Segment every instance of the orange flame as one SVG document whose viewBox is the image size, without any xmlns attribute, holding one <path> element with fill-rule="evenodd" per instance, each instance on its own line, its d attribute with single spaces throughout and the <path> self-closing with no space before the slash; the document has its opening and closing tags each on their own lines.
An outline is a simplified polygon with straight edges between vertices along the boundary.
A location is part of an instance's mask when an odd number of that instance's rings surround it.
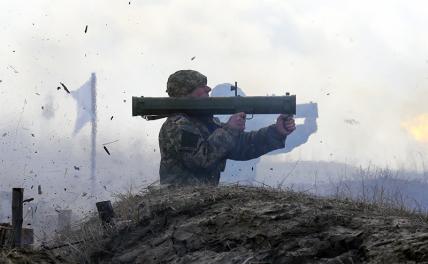
<svg viewBox="0 0 428 264">
<path fill-rule="evenodd" d="M 402 126 L 412 135 L 414 139 L 420 142 L 427 143 L 428 143 L 428 113 L 426 114 L 422 114 L 415 117 L 407 121 L 402 123 Z"/>
</svg>

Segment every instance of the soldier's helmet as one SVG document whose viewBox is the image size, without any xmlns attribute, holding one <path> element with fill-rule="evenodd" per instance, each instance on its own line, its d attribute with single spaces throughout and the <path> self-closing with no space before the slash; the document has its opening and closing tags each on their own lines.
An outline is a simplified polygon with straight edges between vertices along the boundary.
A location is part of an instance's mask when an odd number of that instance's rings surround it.
<svg viewBox="0 0 428 264">
<path fill-rule="evenodd" d="M 167 83 L 167 89 L 166 91 L 170 97 L 180 97 L 185 96 L 192 92 L 196 87 L 207 85 L 207 77 L 200 73 L 196 71 L 192 70 L 179 70 L 169 76 Z"/>
</svg>

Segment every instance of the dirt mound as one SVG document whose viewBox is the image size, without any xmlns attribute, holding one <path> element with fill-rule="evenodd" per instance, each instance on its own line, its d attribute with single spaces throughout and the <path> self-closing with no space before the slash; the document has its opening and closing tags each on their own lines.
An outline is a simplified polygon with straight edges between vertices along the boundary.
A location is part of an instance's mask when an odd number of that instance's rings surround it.
<svg viewBox="0 0 428 264">
<path fill-rule="evenodd" d="M 416 216 L 403 216 L 403 211 L 385 210 L 381 208 L 371 208 L 365 204 L 319 198 L 292 192 L 270 190 L 263 188 L 225 186 L 227 187 L 209 188 L 205 187 L 178 189 L 164 188 L 149 192 L 142 196 L 137 196 L 139 206 L 133 209 L 138 224 L 121 230 L 115 234 L 101 242 L 101 249 L 91 253 L 91 263 L 237 263 L 241 264 L 260 263 L 381 263 L 428 262 L 428 225 L 425 220 Z"/>
</svg>

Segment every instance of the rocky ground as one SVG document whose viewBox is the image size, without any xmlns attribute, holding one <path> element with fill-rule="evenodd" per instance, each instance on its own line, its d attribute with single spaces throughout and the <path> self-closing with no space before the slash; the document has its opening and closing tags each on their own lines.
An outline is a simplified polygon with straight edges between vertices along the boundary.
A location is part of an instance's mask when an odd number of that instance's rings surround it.
<svg viewBox="0 0 428 264">
<path fill-rule="evenodd" d="M 90 237 L 86 230 L 86 243 L 74 246 L 74 261 L 63 251 L 57 251 L 71 263 L 81 262 L 100 263 L 237 263 L 241 264 L 262 263 L 428 263 L 428 224 L 425 217 L 399 210 L 343 200 L 320 198 L 299 193 L 251 187 L 224 186 L 216 188 L 203 187 L 180 189 L 153 189 L 141 195 L 124 197 L 114 206 L 120 220 L 127 219 L 126 224 L 108 235 L 96 236 L 93 231 Z M 81 255 L 76 258 L 76 251 Z"/>
</svg>

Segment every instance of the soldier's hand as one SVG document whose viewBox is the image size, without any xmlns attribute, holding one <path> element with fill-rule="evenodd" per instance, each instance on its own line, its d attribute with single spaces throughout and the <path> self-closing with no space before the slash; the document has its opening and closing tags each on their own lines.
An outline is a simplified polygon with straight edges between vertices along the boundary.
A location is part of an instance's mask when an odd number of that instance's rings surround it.
<svg viewBox="0 0 428 264">
<path fill-rule="evenodd" d="M 244 112 L 240 112 L 231 116 L 228 121 L 226 125 L 231 128 L 236 130 L 243 131 L 244 131 L 245 127 L 246 118 L 246 114 Z"/>
<path fill-rule="evenodd" d="M 277 118 L 276 127 L 277 131 L 282 135 L 284 136 L 288 136 L 290 134 L 296 129 L 295 122 L 294 118 L 293 117 L 289 115 L 282 114 Z"/>
</svg>

